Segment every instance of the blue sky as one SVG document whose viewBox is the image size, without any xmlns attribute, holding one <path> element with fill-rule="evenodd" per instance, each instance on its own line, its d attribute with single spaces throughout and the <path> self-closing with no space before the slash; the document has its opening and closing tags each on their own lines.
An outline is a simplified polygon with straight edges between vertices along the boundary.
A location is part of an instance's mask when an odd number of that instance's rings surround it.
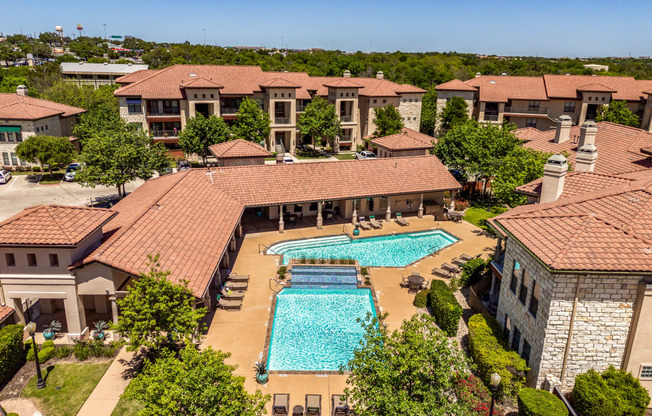
<svg viewBox="0 0 652 416">
<path fill-rule="evenodd" d="M 206 43 L 221 45 L 269 46 L 296 48 L 322 47 L 353 51 L 453 51 L 509 55 L 557 56 L 652 56 L 652 33 L 648 21 L 652 13 L 652 1 L 632 0 L 623 3 L 612 0 L 520 1 L 436 1 L 338 0 L 326 1 L 254 0 L 210 1 L 130 0 L 97 1 L 1 0 L 0 5 L 0 31 L 6 34 L 52 31 L 57 24 L 63 26 L 66 34 L 74 34 L 76 22 L 81 22 L 87 35 L 103 36 L 105 23 L 108 35 L 134 35 L 148 40 L 178 42 L 203 43 L 205 28 Z"/>
</svg>

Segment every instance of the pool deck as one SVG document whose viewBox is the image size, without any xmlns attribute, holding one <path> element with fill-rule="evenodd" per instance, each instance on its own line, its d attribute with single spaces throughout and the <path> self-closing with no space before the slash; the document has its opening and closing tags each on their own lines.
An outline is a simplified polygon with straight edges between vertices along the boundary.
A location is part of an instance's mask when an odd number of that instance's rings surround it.
<svg viewBox="0 0 652 416">
<path fill-rule="evenodd" d="M 258 232 L 250 226 L 245 228 L 246 234 L 239 247 L 232 269 L 234 273 L 251 276 L 241 311 L 230 311 L 218 310 L 210 316 L 208 332 L 203 341 L 202 347 L 209 346 L 232 354 L 227 362 L 238 366 L 236 374 L 246 376 L 245 387 L 251 391 L 259 389 L 265 394 L 290 393 L 290 407 L 305 404 L 305 394 L 322 394 L 322 414 L 331 415 L 330 395 L 342 393 L 346 385 L 346 375 L 302 374 L 270 374 L 268 383 L 263 386 L 256 383 L 252 366 L 262 358 L 274 291 L 279 291 L 283 286 L 270 284 L 270 278 L 275 276 L 279 261 L 279 256 L 261 255 L 258 250 L 261 243 L 267 246 L 282 241 L 343 234 L 343 225 L 339 224 L 326 225 L 320 230 L 313 227 L 286 229 L 282 235 L 276 231 Z M 462 240 L 441 250 L 437 255 L 420 260 L 404 268 L 370 268 L 372 281 L 380 310 L 389 314 L 386 321 L 390 329 L 397 329 L 405 319 L 409 319 L 418 309 L 412 305 L 414 296 L 399 286 L 402 276 L 418 271 L 427 279 L 432 279 L 431 270 L 461 254 L 491 256 L 497 240 L 487 236 L 478 228 L 467 222 L 433 221 L 433 216 L 425 216 L 420 219 L 416 217 L 405 217 L 411 225 L 402 227 L 394 222 L 385 222 L 382 229 L 361 232 L 361 237 L 365 237 L 436 229 L 440 228 Z M 266 408 L 271 415 L 271 400 Z M 347 231 L 353 230 L 349 223 Z"/>
</svg>

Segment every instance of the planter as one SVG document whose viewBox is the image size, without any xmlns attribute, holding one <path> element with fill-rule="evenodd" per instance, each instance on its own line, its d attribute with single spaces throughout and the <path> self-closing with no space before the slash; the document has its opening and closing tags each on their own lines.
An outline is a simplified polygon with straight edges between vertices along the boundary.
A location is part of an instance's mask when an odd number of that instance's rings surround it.
<svg viewBox="0 0 652 416">
<path fill-rule="evenodd" d="M 103 340 L 105 336 L 105 333 L 102 331 L 96 331 L 93 333 L 93 337 L 97 340 Z"/>
<path fill-rule="evenodd" d="M 56 334 L 55 332 L 47 329 L 43 331 L 43 336 L 45 340 L 52 340 L 55 338 Z"/>
<path fill-rule="evenodd" d="M 262 218 L 263 214 L 263 212 L 261 211 L 257 211 L 256 213 L 259 218 Z"/>
<path fill-rule="evenodd" d="M 269 374 L 267 373 L 262 373 L 264 374 L 258 373 L 256 375 L 256 379 L 259 384 L 265 384 L 268 380 Z"/>
</svg>

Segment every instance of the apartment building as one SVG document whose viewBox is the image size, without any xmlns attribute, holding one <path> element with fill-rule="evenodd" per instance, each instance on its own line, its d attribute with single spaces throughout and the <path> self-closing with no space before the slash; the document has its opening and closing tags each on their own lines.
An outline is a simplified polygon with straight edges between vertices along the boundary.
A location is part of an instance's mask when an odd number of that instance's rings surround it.
<svg viewBox="0 0 652 416">
<path fill-rule="evenodd" d="M 577 75 L 548 75 L 533 77 L 482 75 L 478 73 L 475 78 L 465 81 L 456 79 L 437 86 L 438 96 L 437 106 L 441 109 L 445 106 L 447 100 L 454 96 L 462 96 L 469 106 L 469 115 L 480 121 L 495 123 L 512 122 L 519 128 L 532 127 L 541 130 L 553 128 L 561 115 L 569 116 L 573 125 L 581 125 L 586 121 L 594 120 L 601 106 L 607 105 L 613 100 L 626 101 L 628 108 L 640 117 L 642 130 L 652 131 L 652 80 L 637 80 L 632 77 L 591 76 Z"/>
<path fill-rule="evenodd" d="M 266 150 L 274 152 L 294 152 L 301 139 L 296 124 L 299 116 L 315 96 L 321 96 L 334 105 L 342 123 L 343 134 L 332 142 L 334 149 L 354 149 L 363 142 L 363 138 L 375 132 L 374 109 L 391 105 L 396 106 L 403 117 L 406 128 L 419 129 L 422 97 L 426 90 L 409 85 L 395 83 L 385 79 L 381 71 L 374 78 L 353 78 L 347 70 L 342 77 L 313 77 L 305 73 L 291 72 L 267 72 L 256 66 L 224 66 L 176 65 L 160 70 L 139 71 L 115 80 L 123 86 L 114 92 L 119 99 L 121 116 L 129 123 L 136 123 L 152 133 L 156 141 L 161 141 L 170 149 L 178 149 L 177 137 L 188 119 L 200 113 L 206 116 L 213 114 L 224 118 L 227 123 L 235 122 L 240 104 L 245 97 L 255 100 L 271 118 L 271 134 L 264 144 Z"/>
<path fill-rule="evenodd" d="M 148 65 L 144 64 L 133 64 L 89 63 L 81 61 L 79 62 L 67 62 L 61 63 L 60 68 L 64 81 L 73 83 L 79 86 L 92 86 L 97 89 L 99 86 L 114 84 L 119 77 L 139 71 L 148 69 Z"/>
<path fill-rule="evenodd" d="M 45 135 L 63 137 L 72 135 L 77 115 L 83 113 L 84 109 L 61 104 L 28 96 L 28 89 L 23 85 L 19 85 L 15 94 L 8 93 L 0 94 L 0 166 L 9 169 L 31 165 L 27 162 L 19 159 L 16 154 L 16 147 L 27 138 L 34 135 Z"/>
</svg>

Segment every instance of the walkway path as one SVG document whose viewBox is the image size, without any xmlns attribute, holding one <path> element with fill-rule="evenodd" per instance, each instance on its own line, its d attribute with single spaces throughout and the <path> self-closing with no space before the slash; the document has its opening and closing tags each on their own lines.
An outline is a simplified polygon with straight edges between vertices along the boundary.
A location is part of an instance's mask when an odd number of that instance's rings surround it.
<svg viewBox="0 0 652 416">
<path fill-rule="evenodd" d="M 141 355 L 133 352 L 129 352 L 123 347 L 78 413 L 77 416 L 110 416 L 119 401 L 121 395 L 124 391 L 142 360 Z"/>
</svg>

